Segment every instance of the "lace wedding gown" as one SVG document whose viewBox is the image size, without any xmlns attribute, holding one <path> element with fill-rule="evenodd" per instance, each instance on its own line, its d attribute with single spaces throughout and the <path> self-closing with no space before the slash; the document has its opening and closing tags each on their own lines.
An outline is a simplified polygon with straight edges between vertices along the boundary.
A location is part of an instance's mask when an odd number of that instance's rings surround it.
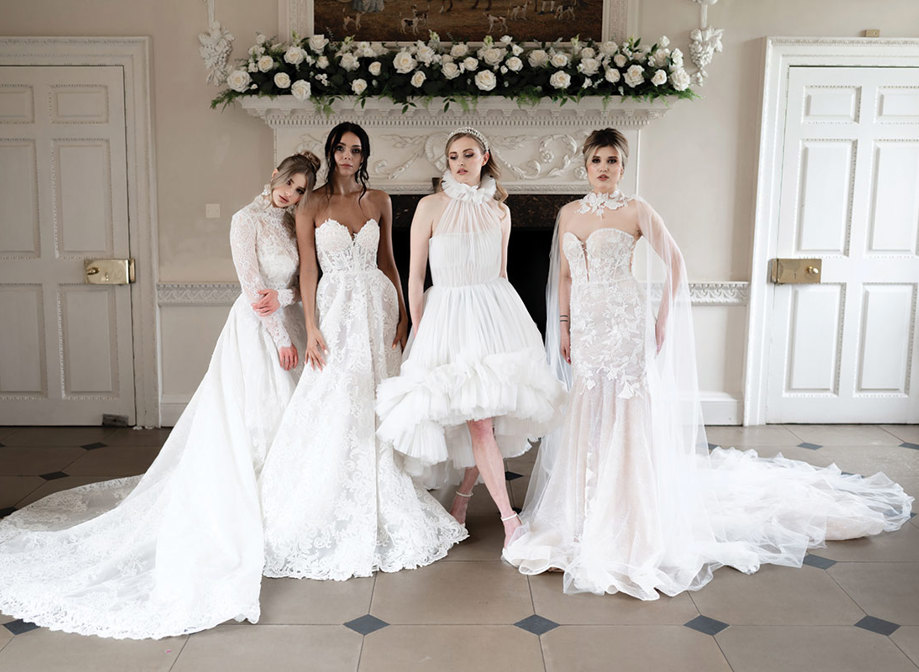
<svg viewBox="0 0 919 672">
<path fill-rule="evenodd" d="M 96 483 L 51 495 L 0 520 L 0 612 L 55 630 L 117 638 L 158 638 L 200 631 L 232 618 L 258 620 L 263 547 L 256 477 L 283 411 L 295 387 L 300 370 L 284 371 L 279 364 L 277 348 L 303 341 L 302 319 L 293 285 L 299 268 L 296 241 L 282 222 L 283 210 L 271 206 L 268 189 L 232 217 L 231 249 L 243 291 L 231 309 L 202 382 L 149 470 L 142 476 Z M 283 308 L 268 317 L 258 317 L 250 306 L 264 287 L 276 289 Z"/>
<path fill-rule="evenodd" d="M 398 372 L 402 352 L 392 345 L 398 321 L 397 293 L 390 280 L 376 267 L 381 228 L 371 219 L 352 237 L 347 227 L 330 218 L 316 229 L 316 249 L 323 274 L 316 293 L 321 332 L 329 350 L 323 370 L 306 368 L 282 420 L 260 480 L 265 531 L 265 576 L 344 580 L 354 576 L 368 576 L 377 570 L 391 572 L 427 565 L 446 555 L 449 548 L 468 535 L 431 495 L 420 488 L 396 465 L 391 444 L 377 439 L 374 397 L 377 384 Z"/>
<path fill-rule="evenodd" d="M 414 330 L 399 376 L 383 381 L 378 391 L 377 411 L 381 420 L 379 434 L 405 456 L 405 467 L 427 487 L 440 487 L 451 473 L 475 465 L 466 421 L 493 418 L 498 447 L 505 458 L 526 453 L 532 441 L 559 423 L 565 398 L 564 389 L 547 366 L 541 336 L 528 311 L 509 281 L 500 275 L 502 266 L 502 224 L 498 211 L 489 205 L 497 189 L 492 177 L 484 177 L 479 188 L 461 184 L 448 172 L 444 175 L 442 185 L 450 200 L 429 241 L 429 260 L 434 285 L 426 292 L 421 329 Z"/>
<path fill-rule="evenodd" d="M 583 242 L 569 231 L 556 242 L 571 267 L 570 350 L 572 379 L 568 410 L 561 432 L 543 441 L 519 528 L 503 556 L 526 574 L 538 574 L 552 567 L 564 570 L 564 592 L 625 593 L 644 600 L 701 588 L 712 578 L 712 571 L 726 564 L 751 574 L 764 562 L 799 567 L 808 548 L 823 545 L 826 540 L 852 538 L 897 529 L 909 519 L 911 498 L 881 473 L 867 478 L 842 474 L 835 465 L 822 469 L 784 458 L 762 459 L 753 451 L 716 448 L 709 456 L 693 393 L 695 367 L 691 334 L 681 334 L 676 323 L 682 305 L 685 331 L 692 331 L 682 258 L 650 207 L 641 202 L 642 230 L 657 252 L 674 259 L 673 275 L 681 280 L 673 301 L 664 349 L 657 355 L 650 299 L 631 272 L 637 238 L 612 226 L 597 229 Z M 686 387 L 680 392 L 674 367 L 690 363 Z M 685 348 L 674 360 L 673 348 Z M 681 404 L 688 413 L 679 419 Z"/>
</svg>

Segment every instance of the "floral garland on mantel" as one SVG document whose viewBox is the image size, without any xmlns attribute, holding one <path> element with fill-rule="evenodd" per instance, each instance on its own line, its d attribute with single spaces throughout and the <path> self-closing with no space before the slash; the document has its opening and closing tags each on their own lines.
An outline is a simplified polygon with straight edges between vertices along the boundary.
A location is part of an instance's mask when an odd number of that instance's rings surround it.
<svg viewBox="0 0 919 672">
<path fill-rule="evenodd" d="M 670 42 L 666 35 L 649 47 L 634 37 L 621 44 L 577 39 L 524 47 L 507 34 L 498 40 L 486 36 L 480 46 L 462 42 L 444 43 L 431 31 L 429 40 L 406 45 L 356 41 L 350 37 L 336 43 L 319 34 L 285 43 L 259 34 L 247 57 L 226 77 L 226 87 L 211 103 L 212 109 L 241 97 L 291 95 L 299 101 L 312 100 L 318 108 L 329 113 L 334 99 L 356 95 L 362 107 L 367 96 L 388 97 L 406 110 L 420 102 L 442 97 L 445 111 L 455 102 L 468 110 L 477 98 L 500 95 L 523 104 L 535 104 L 547 97 L 562 105 L 585 96 L 597 96 L 608 100 L 615 97 L 652 100 L 660 97 L 695 98 L 690 84 L 702 84 L 703 73 L 689 74 L 684 67 L 682 51 L 669 48 Z"/>
</svg>

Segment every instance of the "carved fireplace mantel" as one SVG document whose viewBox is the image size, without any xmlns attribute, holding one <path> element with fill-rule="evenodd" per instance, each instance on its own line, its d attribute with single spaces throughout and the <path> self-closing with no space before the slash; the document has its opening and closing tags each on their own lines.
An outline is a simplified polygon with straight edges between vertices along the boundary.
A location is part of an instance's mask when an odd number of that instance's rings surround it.
<svg viewBox="0 0 919 672">
<path fill-rule="evenodd" d="M 330 116 L 316 108 L 311 101 L 301 102 L 289 95 L 272 99 L 252 97 L 240 100 L 242 107 L 269 125 L 274 131 L 274 153 L 277 161 L 296 151 L 310 150 L 321 156 L 326 135 L 333 125 L 345 120 L 357 122 L 366 129 L 371 139 L 370 178 L 373 186 L 391 193 L 418 194 L 431 192 L 431 178 L 441 175 L 445 169 L 444 146 L 450 132 L 460 126 L 471 125 L 479 129 L 488 137 L 502 171 L 502 183 L 510 193 L 583 193 L 587 184 L 579 147 L 590 131 L 598 128 L 614 127 L 624 132 L 630 143 L 629 166 L 621 184 L 625 193 L 638 193 L 637 175 L 640 150 L 640 130 L 667 112 L 667 101 L 604 100 L 593 97 L 561 106 L 550 100 L 531 106 L 520 107 L 515 101 L 492 97 L 479 99 L 474 108 L 464 110 L 457 102 L 444 112 L 444 99 L 435 99 L 402 112 L 402 106 L 387 99 L 367 99 L 363 108 L 352 98 L 335 100 Z"/>
</svg>

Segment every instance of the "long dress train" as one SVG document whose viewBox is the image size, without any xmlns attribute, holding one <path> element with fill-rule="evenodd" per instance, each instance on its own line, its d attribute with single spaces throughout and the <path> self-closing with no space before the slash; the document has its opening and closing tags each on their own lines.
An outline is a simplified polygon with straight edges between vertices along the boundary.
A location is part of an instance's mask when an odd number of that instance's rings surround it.
<svg viewBox="0 0 919 672">
<path fill-rule="evenodd" d="M 285 372 L 279 365 L 278 348 L 303 341 L 302 320 L 293 286 L 298 267 L 297 243 L 282 221 L 284 211 L 272 206 L 268 189 L 232 218 L 231 247 L 243 292 L 232 307 L 202 382 L 149 470 L 141 476 L 96 483 L 53 494 L 0 520 L 0 612 L 55 630 L 117 638 L 158 638 L 200 631 L 232 618 L 257 621 L 263 555 L 261 518 L 256 479 L 282 413 L 296 385 L 299 369 Z M 276 289 L 283 309 L 260 319 L 250 307 L 264 288 Z"/>
<path fill-rule="evenodd" d="M 321 330 L 329 351 L 323 370 L 306 368 L 282 420 L 260 480 L 265 528 L 265 576 L 344 580 L 354 576 L 368 576 L 377 570 L 389 572 L 425 566 L 446 555 L 449 548 L 468 535 L 431 495 L 414 484 L 395 461 L 391 444 L 377 438 L 374 400 L 377 384 L 398 372 L 402 352 L 392 345 L 398 321 L 397 293 L 390 280 L 376 267 L 380 230 L 376 220 L 369 220 L 353 238 L 347 228 L 331 218 L 316 229 L 316 248 L 323 274 L 317 290 L 317 306 Z"/>
</svg>

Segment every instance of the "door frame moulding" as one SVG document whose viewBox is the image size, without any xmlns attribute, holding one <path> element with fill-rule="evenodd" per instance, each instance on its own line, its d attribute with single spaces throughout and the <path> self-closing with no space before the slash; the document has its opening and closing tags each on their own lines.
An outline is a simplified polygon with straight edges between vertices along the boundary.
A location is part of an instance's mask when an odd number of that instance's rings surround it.
<svg viewBox="0 0 919 672">
<path fill-rule="evenodd" d="M 2 37 L 0 41 L 0 66 L 121 66 L 124 74 L 128 204 L 130 255 L 138 260 L 135 284 L 131 286 L 136 424 L 140 426 L 158 426 L 159 422 L 158 338 L 156 296 L 157 251 L 156 236 L 156 184 L 150 71 L 152 63 L 150 37 Z"/>
<path fill-rule="evenodd" d="M 919 67 L 919 38 L 846 38 L 766 37 L 765 42 L 765 59 L 751 277 L 750 281 L 744 374 L 743 425 L 766 424 L 767 379 L 770 327 L 768 311 L 771 304 L 772 291 L 768 282 L 768 261 L 775 256 L 775 240 L 780 192 L 784 120 L 787 103 L 787 83 L 791 68 L 804 66 L 855 67 Z"/>
</svg>

